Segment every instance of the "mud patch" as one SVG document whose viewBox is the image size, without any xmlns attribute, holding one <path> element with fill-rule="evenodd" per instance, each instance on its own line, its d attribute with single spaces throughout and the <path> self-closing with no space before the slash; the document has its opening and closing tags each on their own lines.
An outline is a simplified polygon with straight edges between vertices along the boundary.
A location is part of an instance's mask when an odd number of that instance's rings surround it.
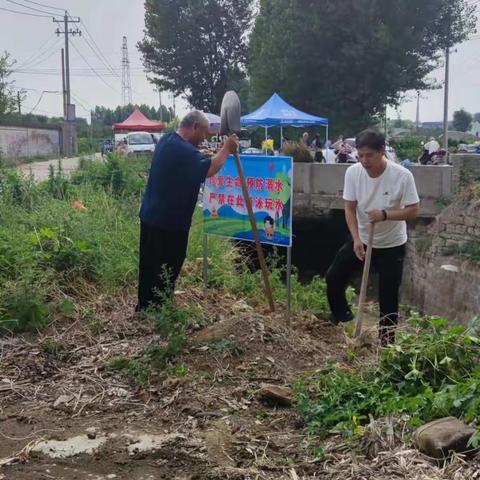
<svg viewBox="0 0 480 480">
<path fill-rule="evenodd" d="M 44 440 L 33 446 L 31 450 L 32 452 L 46 455 L 52 458 L 67 458 L 76 456 L 82 454 L 93 455 L 96 451 L 96 450 L 107 442 L 107 437 L 105 436 L 91 439 L 84 435 L 80 435 L 63 441 L 57 440 Z"/>
</svg>

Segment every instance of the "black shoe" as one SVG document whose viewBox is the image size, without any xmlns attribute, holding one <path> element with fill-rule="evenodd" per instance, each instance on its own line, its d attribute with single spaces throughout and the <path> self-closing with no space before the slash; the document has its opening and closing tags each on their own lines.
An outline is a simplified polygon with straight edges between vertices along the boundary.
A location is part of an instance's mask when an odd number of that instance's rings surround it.
<svg viewBox="0 0 480 480">
<path fill-rule="evenodd" d="M 351 310 L 347 310 L 349 311 L 344 312 L 344 314 L 340 316 L 335 316 L 333 313 L 330 318 L 330 322 L 334 325 L 338 325 L 340 323 L 347 323 L 353 320 L 354 318 L 353 314 Z"/>
</svg>

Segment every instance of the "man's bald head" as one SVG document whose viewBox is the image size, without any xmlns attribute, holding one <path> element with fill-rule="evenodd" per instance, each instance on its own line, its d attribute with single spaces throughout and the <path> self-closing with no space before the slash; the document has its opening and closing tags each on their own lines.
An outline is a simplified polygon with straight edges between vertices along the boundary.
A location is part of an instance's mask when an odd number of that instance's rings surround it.
<svg viewBox="0 0 480 480">
<path fill-rule="evenodd" d="M 195 110 L 185 116 L 180 123 L 178 133 L 181 136 L 190 143 L 195 146 L 200 145 L 207 137 L 209 126 L 209 121 L 203 112 Z"/>
</svg>

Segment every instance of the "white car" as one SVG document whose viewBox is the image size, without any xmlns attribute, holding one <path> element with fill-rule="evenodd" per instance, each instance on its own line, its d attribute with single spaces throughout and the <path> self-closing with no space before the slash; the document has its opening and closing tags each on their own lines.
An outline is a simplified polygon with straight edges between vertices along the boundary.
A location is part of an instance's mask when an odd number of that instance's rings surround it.
<svg viewBox="0 0 480 480">
<path fill-rule="evenodd" d="M 133 132 L 127 134 L 125 138 L 127 143 L 128 150 L 128 154 L 137 154 L 148 153 L 152 154 L 155 150 L 156 144 L 153 137 L 151 133 L 145 132 Z"/>
</svg>

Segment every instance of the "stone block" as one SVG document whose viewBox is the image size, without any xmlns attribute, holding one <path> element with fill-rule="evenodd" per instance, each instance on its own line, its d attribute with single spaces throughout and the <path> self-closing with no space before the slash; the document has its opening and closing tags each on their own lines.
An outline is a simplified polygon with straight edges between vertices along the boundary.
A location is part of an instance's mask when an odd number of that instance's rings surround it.
<svg viewBox="0 0 480 480">
<path fill-rule="evenodd" d="M 469 427 L 455 417 L 448 417 L 431 422 L 417 429 L 413 438 L 415 446 L 422 452 L 431 457 L 440 459 L 449 456 L 450 452 L 465 453 L 468 449 L 468 442 L 477 429 Z"/>
<path fill-rule="evenodd" d="M 466 216 L 464 220 L 464 224 L 468 227 L 473 227 L 477 225 L 478 223 L 476 217 Z"/>
<path fill-rule="evenodd" d="M 287 387 L 283 386 L 271 385 L 267 384 L 263 384 L 260 389 L 258 393 L 258 398 L 262 401 L 269 404 L 281 406 L 291 406 L 293 394 L 291 389 Z"/>
</svg>

